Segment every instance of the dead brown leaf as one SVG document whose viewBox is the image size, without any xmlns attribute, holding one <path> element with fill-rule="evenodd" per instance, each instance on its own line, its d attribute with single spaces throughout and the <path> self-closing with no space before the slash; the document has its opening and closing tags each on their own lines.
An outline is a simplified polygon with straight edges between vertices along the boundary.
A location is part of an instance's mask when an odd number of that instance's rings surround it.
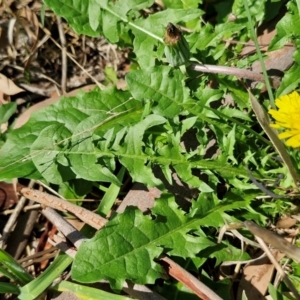
<svg viewBox="0 0 300 300">
<path fill-rule="evenodd" d="M 25 68 L 26 69 L 29 65 L 34 56 L 35 52 L 37 48 L 38 41 L 39 27 L 39 22 L 37 17 L 35 13 L 31 10 L 26 7 L 23 7 L 19 12 L 18 23 L 23 26 L 24 30 L 25 30 L 28 37 L 30 48 L 29 54 L 30 55 L 25 58 L 26 63 Z"/>
<path fill-rule="evenodd" d="M 268 57 L 264 60 L 264 65 L 265 63 L 266 70 L 278 70 L 283 72 L 284 71 L 289 69 L 293 63 L 294 62 L 293 57 L 293 55 L 295 51 L 295 47 L 287 45 L 281 49 L 267 53 Z M 253 63 L 252 67 L 252 71 L 259 73 L 263 71 L 262 70 L 261 65 L 259 61 L 257 61 Z"/>
<path fill-rule="evenodd" d="M 15 191 L 13 184 L 10 183 L 0 182 L 0 207 L 1 211 L 3 211 L 9 208 L 13 205 L 18 202 L 19 199 Z M 21 184 L 17 184 L 17 191 L 18 191 L 23 187 Z"/>
<path fill-rule="evenodd" d="M 273 264 L 272 265 L 267 257 L 260 258 L 261 259 L 247 265 L 243 270 L 243 274 L 239 286 L 237 299 L 241 299 L 242 293 L 244 291 L 248 299 L 257 299 L 255 300 L 265 299 L 264 296 L 268 290 L 268 286 L 272 279 L 275 268 Z M 273 254 L 278 262 L 285 256 L 282 254 L 277 251 L 273 251 Z"/>
<path fill-rule="evenodd" d="M 15 124 L 14 128 L 18 128 L 25 124 L 28 120 L 31 114 L 32 113 L 52 104 L 58 101 L 61 97 L 62 96 L 55 96 L 57 97 L 52 97 L 48 99 L 46 99 L 30 107 L 30 108 L 20 115 Z M 77 94 L 79 90 L 83 90 L 83 91 L 87 92 L 93 89 L 96 86 L 94 84 L 90 85 L 87 85 L 87 86 L 76 89 L 64 95 L 67 96 L 73 96 Z"/>
<path fill-rule="evenodd" d="M 285 229 L 293 227 L 297 222 L 298 221 L 293 218 L 289 217 L 284 217 L 286 218 L 282 218 L 276 223 L 276 227 Z"/>
<path fill-rule="evenodd" d="M 119 213 L 123 212 L 127 206 L 135 206 L 139 208 L 142 212 L 145 212 L 153 207 L 155 199 L 160 197 L 161 193 L 162 192 L 155 187 L 151 188 L 148 188 L 141 184 L 135 183 L 133 187 L 128 193 L 118 208 L 117 211 Z"/>
<path fill-rule="evenodd" d="M 13 81 L 9 79 L 4 75 L 0 73 L 0 92 L 2 92 L 7 95 L 14 95 L 24 91 L 24 90 L 20 88 L 16 85 L 15 85 Z"/>
</svg>

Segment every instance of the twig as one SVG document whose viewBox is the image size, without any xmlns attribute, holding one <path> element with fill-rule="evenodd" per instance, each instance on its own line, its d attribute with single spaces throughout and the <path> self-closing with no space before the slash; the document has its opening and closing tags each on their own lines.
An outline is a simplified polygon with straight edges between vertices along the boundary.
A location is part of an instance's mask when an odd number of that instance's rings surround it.
<svg viewBox="0 0 300 300">
<path fill-rule="evenodd" d="M 25 63 L 25 68 L 26 70 L 29 64 L 30 64 L 34 56 L 34 55 L 39 48 L 49 39 L 49 36 L 45 35 L 44 37 L 39 40 L 37 39 L 34 46 L 33 49 L 31 49 L 30 53 L 27 55 L 23 61 L 27 63 Z"/>
<path fill-rule="evenodd" d="M 61 18 L 58 15 L 57 18 L 57 23 L 59 34 L 61 44 L 62 56 L 62 71 L 61 86 L 63 94 L 65 94 L 67 89 L 67 64 L 66 45 L 66 40 Z"/>
<path fill-rule="evenodd" d="M 43 78 L 51 82 L 55 85 L 60 87 L 60 86 L 55 80 L 48 76 L 42 73 L 34 71 L 35 70 L 31 70 L 31 73 L 34 74 L 40 78 Z M 25 68 L 24 68 L 20 66 L 9 64 L 8 66 L 17 70 L 19 70 L 23 72 L 25 72 Z M 23 84 L 23 86 L 29 86 L 31 85 L 27 85 Z M 45 91 L 43 94 L 47 94 Z M 36 92 L 35 90 L 34 92 Z"/>
<path fill-rule="evenodd" d="M 7 246 L 5 250 L 9 253 L 16 259 L 20 258 L 25 248 L 28 244 L 28 241 L 32 234 L 33 229 L 37 221 L 40 211 L 38 210 L 31 210 L 23 214 L 20 214 L 17 220 L 16 225 L 10 235 L 7 241 Z M 32 201 L 29 201 L 29 205 L 33 205 Z"/>
<path fill-rule="evenodd" d="M 218 74 L 233 75 L 242 78 L 244 78 L 255 81 L 264 82 L 264 78 L 262 74 L 254 72 L 249 70 L 241 69 L 233 67 L 221 66 L 205 64 L 202 65 L 198 64 L 192 64 L 189 68 L 198 72 L 209 73 Z"/>
<path fill-rule="evenodd" d="M 266 245 L 265 240 L 269 244 L 276 248 L 280 251 L 284 253 L 298 262 L 300 261 L 299 259 L 300 249 L 286 241 L 285 239 L 263 228 L 251 221 L 245 221 L 244 224 L 248 229 L 256 238 L 258 242 L 261 246 L 262 250 L 264 250 L 266 254 L 275 267 L 290 290 L 294 295 L 297 300 L 300 300 L 300 296 L 298 292 L 288 277 L 284 272 L 280 265 L 274 257 Z"/>
<path fill-rule="evenodd" d="M 85 239 L 86 241 L 86 237 L 76 230 L 76 228 L 74 227 L 61 216 L 54 210 L 48 207 L 46 207 L 46 208 L 42 210 L 42 214 L 55 225 L 60 232 L 78 249 L 81 244 Z"/>
<path fill-rule="evenodd" d="M 243 242 L 247 244 L 251 245 L 255 247 L 259 247 L 259 245 L 255 242 L 247 238 L 240 234 L 237 230 L 233 229 L 231 230 L 230 230 L 233 234 L 234 235 L 238 238 Z"/>
<path fill-rule="evenodd" d="M 71 203 L 67 201 L 40 191 L 28 188 L 24 188 L 20 191 L 24 196 L 33 201 L 35 201 L 49 207 L 65 212 L 69 212 L 73 214 L 79 218 L 79 219 L 88 224 L 94 228 L 99 229 L 106 224 L 107 220 L 92 212 L 88 210 Z"/>
<path fill-rule="evenodd" d="M 263 239 L 257 236 L 256 237 L 256 238 L 261 247 L 265 252 L 268 257 L 275 267 L 277 271 L 278 272 L 279 272 L 282 278 L 286 284 L 297 300 L 300 300 L 300 296 L 298 292 L 292 283 L 289 278 L 284 272 L 280 265 L 272 254 L 267 246 L 263 240 Z"/>
<path fill-rule="evenodd" d="M 20 259 L 18 259 L 18 263 L 21 263 L 19 264 L 26 262 L 37 259 L 43 257 L 48 254 L 52 256 L 53 253 L 56 253 L 57 255 L 58 249 L 55 247 L 51 247 L 51 248 L 41 251 L 38 252 L 28 256 L 24 257 Z"/>
<path fill-rule="evenodd" d="M 298 262 L 300 262 L 300 248 L 299 248 L 285 240 L 285 239 L 274 233 L 268 230 L 263 228 L 251 221 L 245 221 L 244 224 L 251 233 L 257 237 L 259 237 L 262 239 L 267 243 L 271 245 L 275 248 L 284 253 L 289 257 L 293 259 Z"/>
<path fill-rule="evenodd" d="M 37 204 L 33 205 L 28 205 L 24 207 L 22 211 L 25 212 L 26 212 L 30 210 L 35 210 L 40 208 L 40 204 Z M 9 209 L 7 210 L 6 210 L 2 212 L 0 212 L 0 215 L 9 215 L 13 213 L 14 211 L 14 209 Z"/>
<path fill-rule="evenodd" d="M 17 84 L 25 90 L 31 93 L 39 95 L 45 97 L 50 97 L 53 92 L 55 91 L 55 87 L 48 88 L 42 89 L 38 87 L 29 84 L 23 83 L 22 83 Z"/>
<path fill-rule="evenodd" d="M 63 196 L 62 196 L 56 191 L 52 188 L 46 184 L 39 180 L 35 181 L 40 185 L 42 186 L 48 191 L 59 198 L 66 200 Z"/>
<path fill-rule="evenodd" d="M 19 215 L 23 209 L 27 200 L 26 197 L 21 197 L 18 203 L 15 208 L 13 213 L 12 213 L 3 230 L 3 233 L 2 238 L 0 242 L 0 248 L 3 249 L 4 245 L 5 245 L 15 223 Z M 30 187 L 32 187 L 34 183 L 34 181 L 30 181 L 29 186 Z"/>
<path fill-rule="evenodd" d="M 125 282 L 123 285 L 123 291 L 130 295 L 132 297 L 136 299 L 143 300 L 166 300 L 165 298 L 155 292 L 154 292 L 146 286 L 145 285 L 133 284 L 129 282 Z"/>
<path fill-rule="evenodd" d="M 282 279 L 281 274 L 277 272 L 274 280 L 273 286 L 276 288 L 278 288 L 279 285 Z M 290 259 L 288 259 L 284 262 L 283 267 L 282 269 L 285 270 L 287 265 L 290 263 Z"/>
<path fill-rule="evenodd" d="M 105 87 L 105 86 L 101 84 L 101 83 L 97 81 L 98 80 L 87 71 L 73 58 L 71 54 L 66 51 L 66 54 L 77 66 L 93 80 L 102 91 Z M 52 37 L 50 32 L 44 27 L 39 23 L 40 28 L 46 33 L 54 44 L 61 50 L 62 50 L 62 48 Z"/>
<path fill-rule="evenodd" d="M 207 300 L 223 300 L 218 295 L 205 285 L 192 275 L 176 263 L 167 257 L 162 257 L 164 258 L 159 259 L 167 264 L 168 271 L 167 269 L 169 275 L 173 277 L 182 283 L 191 290 L 202 299 Z"/>
<path fill-rule="evenodd" d="M 275 199 L 287 198 L 289 196 L 285 195 L 278 195 L 267 189 L 264 185 L 257 181 L 248 167 L 247 165 L 246 168 L 248 172 L 250 179 L 260 190 L 271 197 Z"/>
<path fill-rule="evenodd" d="M 23 268 L 27 268 L 33 265 L 34 264 L 44 262 L 47 260 L 49 260 L 57 256 L 59 252 L 59 249 L 55 248 L 57 250 L 53 251 L 54 246 L 53 248 L 52 246 L 52 252 L 47 255 L 41 256 L 32 260 L 31 259 L 26 262 L 23 262 L 22 265 Z"/>
<path fill-rule="evenodd" d="M 256 258 L 243 261 L 226 261 L 221 264 L 221 267 L 233 265 L 239 264 L 242 265 L 246 264 L 250 264 L 254 262 L 258 261 L 264 257 L 267 256 L 263 253 L 262 255 Z M 260 245 L 259 246 L 260 248 Z"/>
</svg>

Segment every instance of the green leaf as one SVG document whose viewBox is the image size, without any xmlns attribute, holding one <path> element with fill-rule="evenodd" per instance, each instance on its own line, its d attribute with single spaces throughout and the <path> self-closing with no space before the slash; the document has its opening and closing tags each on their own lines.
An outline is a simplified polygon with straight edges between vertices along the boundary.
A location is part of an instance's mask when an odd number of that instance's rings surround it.
<svg viewBox="0 0 300 300">
<path fill-rule="evenodd" d="M 158 41 L 163 43 L 162 37 L 164 36 L 164 31 L 167 26 L 169 22 L 176 24 L 184 22 L 188 22 L 192 20 L 198 19 L 204 12 L 198 9 L 169 9 L 150 15 L 147 19 L 141 18 L 136 20 L 133 25 L 130 26 L 135 37 L 134 44 L 134 51 L 137 57 L 138 62 L 142 68 L 146 68 L 150 66 L 154 66 L 154 58 L 162 59 L 162 53 L 157 52 L 153 49 L 158 46 Z M 155 38 L 159 36 L 159 39 Z"/>
<path fill-rule="evenodd" d="M 287 300 L 290 298 L 286 296 L 285 297 L 285 293 L 286 292 L 282 291 L 282 286 L 278 287 L 275 288 L 270 282 L 268 285 L 268 291 L 273 300 Z"/>
<path fill-rule="evenodd" d="M 45 4 L 54 11 L 57 15 L 62 17 L 66 19 L 73 29 L 79 34 L 86 34 L 92 36 L 99 36 L 101 31 L 99 30 L 98 26 L 96 27 L 100 20 L 92 20 L 93 17 L 99 16 L 96 10 L 97 9 L 95 5 L 95 0 L 89 1 L 81 0 L 77 1 L 69 0 L 44 0 Z M 94 14 L 89 19 L 89 13 L 92 8 L 94 8 Z"/>
<path fill-rule="evenodd" d="M 128 22 L 127 15 L 129 11 L 133 9 L 137 11 L 149 6 L 155 1 L 151 0 L 134 0 L 126 1 L 90 0 L 89 1 L 81 0 L 76 1 L 70 0 L 63 1 L 61 0 L 45 0 L 45 3 L 59 16 L 64 17 L 78 34 L 85 34 L 91 36 L 99 36 L 103 33 L 106 33 L 106 37 L 113 42 L 119 40 L 118 30 L 112 30 L 112 28 L 118 28 L 117 23 L 121 21 Z"/>
<path fill-rule="evenodd" d="M 154 112 L 167 117 L 174 117 L 184 110 L 182 104 L 188 100 L 188 89 L 185 87 L 183 74 L 178 70 L 173 70 L 169 67 L 160 66 L 158 67 L 131 72 L 126 76 L 126 80 L 131 92 L 135 99 L 142 101 L 147 100 L 151 100 L 155 101 L 153 108 Z"/>
<path fill-rule="evenodd" d="M 15 130 L 7 134 L 7 138 L 6 142 L 1 149 L 0 154 L 0 176 L 1 180 L 5 179 L 21 177 L 29 177 L 33 179 L 40 179 L 41 176 L 34 165 L 29 155 L 31 146 L 35 140 L 37 136 L 37 131 L 42 131 L 45 126 L 45 122 L 41 122 L 33 126 L 27 126 L 28 123 L 23 127 Z"/>
<path fill-rule="evenodd" d="M 187 22 L 198 19 L 204 13 L 197 8 L 175 9 L 170 9 L 152 14 L 146 18 L 140 15 L 139 11 L 152 5 L 154 1 L 150 0 L 111 1 L 105 0 L 93 0 L 89 1 L 79 0 L 75 2 L 71 0 L 64 1 L 60 0 L 45 0 L 45 3 L 58 15 L 66 19 L 73 29 L 79 34 L 84 34 L 92 36 L 97 36 L 104 35 L 110 42 L 115 43 L 119 41 L 121 34 L 121 30 L 127 31 L 132 30 L 135 37 L 133 43 L 137 60 L 141 66 L 153 66 L 155 58 L 161 59 L 163 55 L 155 50 L 159 42 L 163 44 L 163 32 L 168 23 L 171 22 L 176 24 L 180 22 Z M 123 26 L 119 26 L 121 22 Z"/>
<path fill-rule="evenodd" d="M 104 159 L 114 157 L 109 151 L 99 152 L 96 146 L 98 140 L 103 138 L 109 129 L 113 128 L 116 132 L 128 124 L 135 123 L 140 119 L 140 112 L 141 106 L 139 102 L 129 98 L 129 92 L 118 91 L 113 87 L 102 92 L 96 89 L 88 93 L 78 93 L 76 97 L 63 98 L 58 102 L 44 109 L 32 114 L 30 120 L 22 127 L 9 133 L 0 154 L 0 179 L 23 177 L 37 179 L 44 178 L 50 182 L 58 184 L 76 177 L 92 181 L 106 181 L 113 182 L 117 185 L 121 184 L 112 173 L 111 161 Z"/>
<path fill-rule="evenodd" d="M 118 186 L 113 183 L 111 183 L 111 184 L 107 190 L 101 201 L 99 206 L 98 207 L 96 212 L 100 214 L 105 217 L 106 217 L 112 208 L 115 202 L 120 191 L 120 186 Z M 125 169 L 123 166 L 116 177 L 122 182 L 124 176 L 125 170 Z"/>
<path fill-rule="evenodd" d="M 162 1 L 166 7 L 171 8 L 183 8 L 183 4 L 181 0 L 164 0 Z"/>
<path fill-rule="evenodd" d="M 58 102 L 32 115 L 29 121 L 22 127 L 9 133 L 0 155 L 0 178 L 5 179 L 20 177 L 39 179 L 43 178 L 51 183 L 60 184 L 64 182 L 81 179 L 92 182 L 109 182 L 119 186 L 120 182 L 114 174 L 117 159 L 125 166 L 134 180 L 150 186 L 161 185 L 161 181 L 152 174 L 152 166 L 159 165 L 171 183 L 170 171 L 171 165 L 176 170 L 180 178 L 188 184 L 205 192 L 211 192 L 211 186 L 203 182 L 192 173 L 194 168 L 211 170 L 221 174 L 226 178 L 233 178 L 237 176 L 248 176 L 246 170 L 241 167 L 232 167 L 224 162 L 204 160 L 197 152 L 191 154 L 187 152 L 181 144 L 182 128 L 170 126 L 165 117 L 175 118 L 181 113 L 185 113 L 185 109 L 200 118 L 218 126 L 219 122 L 210 118 L 204 113 L 198 113 L 201 107 L 187 105 L 188 91 L 183 82 L 184 77 L 179 70 L 173 70 L 169 67 L 157 67 L 146 72 L 141 70 L 131 73 L 127 78 L 136 100 L 132 98 L 129 92 L 117 91 L 114 87 L 101 92 L 97 89 L 88 93 L 80 93 L 75 97 L 63 98 Z M 147 101 L 144 109 L 142 104 Z M 196 121 L 195 117 L 190 126 Z M 220 127 L 224 131 L 224 124 Z"/>
<path fill-rule="evenodd" d="M 202 251 L 199 255 L 201 257 L 208 257 L 215 258 L 216 260 L 215 264 L 218 265 L 223 262 L 228 261 L 243 261 L 251 259 L 251 257 L 245 252 L 244 251 L 233 246 L 227 241 L 223 241 L 223 242 L 219 244 L 212 247 L 210 247 Z"/>
<path fill-rule="evenodd" d="M 230 297 L 231 291 L 231 280 L 230 278 L 226 278 L 215 281 L 213 277 L 208 274 L 202 269 L 201 276 L 201 282 L 211 289 L 224 300 L 231 300 L 231 295 Z"/>
<path fill-rule="evenodd" d="M 16 279 L 14 275 L 4 267 L 0 266 L 0 274 L 1 274 L 6 277 L 12 280 L 12 281 L 16 281 Z"/>
<path fill-rule="evenodd" d="M 269 50 L 276 50 L 282 48 L 292 36 L 297 37 L 299 37 L 299 28 L 300 24 L 299 9 L 293 1 L 289 1 L 287 7 L 288 7 L 288 11 L 281 19 L 277 24 L 276 27 L 276 34 L 274 38 L 272 40 L 269 46 Z"/>
<path fill-rule="evenodd" d="M 122 156 L 120 157 L 120 161 L 129 171 L 134 181 L 147 183 L 149 186 L 153 186 L 158 185 L 161 183 L 159 179 L 156 178 L 152 172 L 151 168 L 144 165 L 147 161 L 147 156 L 143 155 L 142 149 L 143 145 L 142 140 L 145 130 L 151 127 L 165 123 L 165 118 L 157 115 L 149 115 L 142 121 L 136 125 L 130 128 L 126 137 L 125 142 L 123 147 Z"/>
<path fill-rule="evenodd" d="M 33 300 L 35 299 L 52 284 L 55 279 L 71 264 L 72 258 L 65 254 L 60 254 L 52 263 L 41 275 L 19 289 L 21 292 L 18 299 L 25 300 Z"/>
<path fill-rule="evenodd" d="M 158 284 L 153 287 L 155 291 L 159 293 L 160 296 L 164 297 L 164 299 L 176 299 L 176 300 L 180 299 L 191 300 L 199 300 L 199 297 L 196 295 L 187 287 L 180 282 L 174 281 L 164 281 L 163 285 Z"/>
<path fill-rule="evenodd" d="M 11 257 L 8 253 L 1 249 L 0 250 L 0 263 L 10 272 L 11 272 L 15 279 L 19 284 L 25 284 L 31 281 L 32 280 L 32 276 L 15 261 L 13 257 Z"/>
<path fill-rule="evenodd" d="M 82 180 L 84 179 L 75 179 L 67 182 L 65 182 L 59 185 L 58 193 L 63 197 L 66 199 L 78 199 L 80 203 L 80 199 L 84 199 L 87 194 L 91 191 L 93 186 L 93 182 Z"/>
<path fill-rule="evenodd" d="M 97 300 L 129 300 L 133 298 L 114 294 L 103 291 L 98 288 L 94 288 L 81 285 L 73 283 L 74 282 L 65 281 L 61 281 L 50 288 L 53 290 L 55 290 L 60 292 L 69 291 L 71 292 L 80 299 Z"/>
<path fill-rule="evenodd" d="M 197 200 L 192 200 L 192 204 L 189 215 L 191 217 L 195 217 L 195 215 L 204 215 L 209 211 L 214 208 L 217 202 L 217 200 L 212 196 L 208 194 L 202 193 L 201 192 Z"/>
<path fill-rule="evenodd" d="M 99 25 L 100 13 L 99 5 L 98 5 L 96 0 L 89 0 L 88 9 L 89 23 L 93 31 L 96 31 Z"/>
<path fill-rule="evenodd" d="M 300 69 L 300 52 L 299 50 L 295 50 L 294 57 L 295 62 L 293 66 L 288 70 L 284 73 L 284 78 L 283 76 L 281 84 L 280 86 L 276 92 L 276 97 L 290 93 L 295 90 L 298 86 L 300 81 L 299 75 Z"/>
<path fill-rule="evenodd" d="M 63 150 L 61 143 L 57 145 L 55 141 L 59 142 L 68 138 L 71 134 L 71 132 L 61 124 L 57 123 L 49 126 L 42 130 L 37 138 L 33 143 L 30 149 L 31 156 L 34 163 L 37 169 L 40 173 L 47 181 L 55 184 L 59 184 L 65 181 L 75 178 L 76 176 L 71 170 L 69 166 L 61 164 L 59 160 L 59 156 Z"/>
<path fill-rule="evenodd" d="M 17 108 L 17 104 L 15 102 L 11 102 L 0 106 L 0 124 L 2 124 L 8 121 L 10 117 L 14 114 Z"/>
<path fill-rule="evenodd" d="M 111 43 L 116 43 L 119 41 L 118 28 L 118 21 L 119 21 L 117 17 L 106 11 L 105 10 L 102 14 L 103 26 L 103 35 L 107 37 Z"/>
<path fill-rule="evenodd" d="M 199 50 L 210 50 L 213 54 L 218 44 L 219 46 L 220 40 L 221 40 L 229 37 L 229 33 L 232 36 L 239 33 L 242 29 L 246 27 L 246 23 L 236 23 L 230 22 L 217 25 L 215 28 L 209 23 L 204 26 L 199 32 L 195 32 L 186 38 L 190 44 L 190 48 L 192 53 L 196 53 L 198 49 Z M 226 50 L 223 46 L 222 51 Z M 212 49 L 209 48 L 212 47 Z"/>
<path fill-rule="evenodd" d="M 257 22 L 263 21 L 262 20 L 266 12 L 265 7 L 266 1 L 262 0 L 248 0 L 249 10 L 252 18 Z M 243 1 L 239 0 L 235 0 L 233 5 L 232 8 L 231 12 L 235 15 L 242 18 L 242 17 L 246 17 L 246 13 L 245 8 Z"/>
<path fill-rule="evenodd" d="M 105 153 L 99 153 L 98 155 L 94 142 L 93 130 L 86 131 L 85 128 L 96 128 L 108 121 L 107 117 L 104 113 L 99 113 L 99 115 L 92 116 L 82 121 L 74 130 L 71 147 L 68 151 L 70 154 L 67 156 L 70 162 L 73 172 L 82 178 L 86 180 L 95 181 L 112 182 L 117 185 L 120 185 L 120 182 L 106 166 L 105 161 L 101 161 L 101 159 L 104 155 L 107 156 L 112 156 L 109 152 Z"/>
<path fill-rule="evenodd" d="M 157 58 L 157 53 L 154 53 L 154 47 L 158 46 L 157 45 L 157 40 L 147 34 L 141 33 L 138 30 L 135 34 L 135 37 L 133 42 L 134 50 L 137 56 L 137 60 L 141 68 L 152 66 L 154 66 L 156 58 Z M 162 53 L 158 58 L 161 59 L 162 57 Z"/>
<path fill-rule="evenodd" d="M 234 150 L 236 141 L 235 130 L 236 129 L 235 126 L 234 126 L 227 136 L 223 136 L 223 140 L 222 147 L 225 152 L 228 156 L 228 160 L 229 158 L 232 162 L 232 163 L 236 164 L 238 163 L 235 157 Z"/>
<path fill-rule="evenodd" d="M 185 257 L 194 257 L 201 250 L 216 244 L 198 230 L 199 226 L 208 226 L 223 223 L 221 215 L 224 210 L 241 207 L 241 201 L 223 201 L 221 206 L 216 206 L 207 211 L 203 210 L 192 219 L 182 211 L 178 209 L 177 205 L 172 197 L 156 201 L 151 213 L 155 214 L 155 219 L 151 220 L 148 216 L 144 216 L 138 209 L 131 207 L 127 208 L 124 213 L 114 216 L 96 236 L 90 240 L 83 243 L 79 248 L 72 267 L 72 279 L 82 282 L 95 282 L 102 279 L 108 279 L 114 288 L 120 288 L 124 280 L 128 279 L 136 283 L 153 283 L 156 278 L 160 277 L 163 271 L 160 265 L 153 260 L 163 253 L 168 253 L 171 255 Z M 197 230 L 196 235 L 190 232 Z"/>
<path fill-rule="evenodd" d="M 0 282 L 0 294 L 4 294 L 8 293 L 15 294 L 19 294 L 20 292 L 20 291 L 19 287 L 15 285 L 10 283 Z"/>
</svg>

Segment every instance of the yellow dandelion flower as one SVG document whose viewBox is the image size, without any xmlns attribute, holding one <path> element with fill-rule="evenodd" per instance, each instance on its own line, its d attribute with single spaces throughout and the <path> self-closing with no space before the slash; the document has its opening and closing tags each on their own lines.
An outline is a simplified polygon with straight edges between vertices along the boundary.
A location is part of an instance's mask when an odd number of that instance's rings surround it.
<svg viewBox="0 0 300 300">
<path fill-rule="evenodd" d="M 274 101 L 279 110 L 270 109 L 269 112 L 276 121 L 276 123 L 269 125 L 272 127 L 278 129 L 283 128 L 286 130 L 277 136 L 281 139 L 287 139 L 286 145 L 295 148 L 300 147 L 300 95 L 295 91 L 290 94 L 282 96 Z"/>
</svg>

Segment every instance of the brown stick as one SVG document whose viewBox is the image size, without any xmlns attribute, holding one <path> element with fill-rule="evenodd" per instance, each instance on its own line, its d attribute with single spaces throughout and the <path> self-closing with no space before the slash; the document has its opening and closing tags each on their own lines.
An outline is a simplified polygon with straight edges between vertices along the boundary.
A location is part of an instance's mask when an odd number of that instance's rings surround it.
<svg viewBox="0 0 300 300">
<path fill-rule="evenodd" d="M 205 64 L 204 65 L 196 64 L 191 64 L 190 69 L 200 72 L 206 73 L 221 74 L 228 75 L 232 75 L 243 78 L 249 79 L 255 81 L 263 82 L 265 81 L 263 75 L 249 70 L 241 69 L 234 67 L 221 66 Z"/>
<path fill-rule="evenodd" d="M 167 264 L 167 271 L 170 276 L 174 277 L 174 278 L 182 283 L 191 290 L 199 297 L 204 300 L 223 300 L 218 295 L 200 281 L 184 269 L 179 265 L 167 257 L 164 257 L 159 260 Z"/>
<path fill-rule="evenodd" d="M 299 263 L 300 261 L 300 248 L 290 243 L 286 240 L 278 235 L 268 230 L 263 228 L 251 221 L 245 221 L 244 224 L 250 232 L 254 235 L 259 237 L 267 243 L 271 245 L 275 248 L 284 253 L 289 257 L 293 259 Z"/>
<path fill-rule="evenodd" d="M 81 220 L 94 228 L 98 230 L 104 226 L 108 221 L 104 218 L 84 208 L 78 206 L 60 198 L 56 197 L 40 191 L 32 189 L 26 188 L 22 188 L 21 192 L 25 197 L 33 201 L 35 201 L 49 207 L 65 212 L 69 212 L 75 215 Z"/>
</svg>

